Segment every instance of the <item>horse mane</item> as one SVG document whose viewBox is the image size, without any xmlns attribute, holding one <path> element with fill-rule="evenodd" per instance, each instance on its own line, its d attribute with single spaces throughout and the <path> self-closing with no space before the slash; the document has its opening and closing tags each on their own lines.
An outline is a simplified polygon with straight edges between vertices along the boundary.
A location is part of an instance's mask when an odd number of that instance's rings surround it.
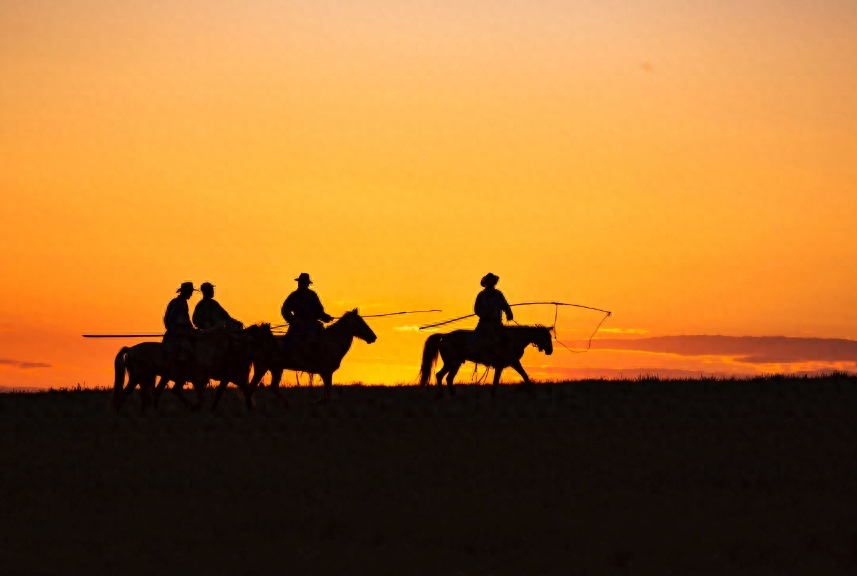
<svg viewBox="0 0 857 576">
<path fill-rule="evenodd" d="M 324 330 L 327 330 L 339 324 L 341 321 L 350 316 L 354 316 L 355 315 L 359 317 L 359 315 L 356 308 L 355 309 L 347 311 L 334 321 L 328 325 L 324 327 Z"/>
</svg>

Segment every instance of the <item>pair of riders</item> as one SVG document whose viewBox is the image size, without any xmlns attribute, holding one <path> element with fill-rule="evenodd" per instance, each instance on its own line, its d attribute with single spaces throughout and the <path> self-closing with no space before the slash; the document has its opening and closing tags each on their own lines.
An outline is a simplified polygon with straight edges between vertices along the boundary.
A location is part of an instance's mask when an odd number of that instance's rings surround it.
<svg viewBox="0 0 857 576">
<path fill-rule="evenodd" d="M 164 319 L 166 331 L 163 341 L 168 354 L 175 359 L 186 360 L 192 351 L 190 338 L 199 331 L 209 331 L 217 329 L 240 330 L 244 324 L 232 318 L 214 298 L 214 286 L 206 281 L 200 288 L 203 298 L 195 307 L 192 322 L 189 313 L 188 301 L 195 290 L 192 282 L 184 282 L 177 291 L 178 295 L 168 304 Z M 323 322 L 330 322 L 334 318 L 325 312 L 317 294 L 308 288 L 312 283 L 309 274 L 304 272 L 297 277 L 298 288 L 287 297 L 281 308 L 281 313 L 289 326 L 283 345 L 285 351 L 296 350 L 311 351 L 317 343 L 323 330 Z M 474 311 L 479 319 L 470 344 L 472 353 L 482 357 L 492 357 L 498 344 L 502 342 L 503 326 L 502 317 L 504 313 L 508 322 L 513 320 L 512 310 L 502 293 L 496 287 L 499 277 L 489 272 L 481 281 L 482 290 L 475 300 Z"/>
<path fill-rule="evenodd" d="M 192 352 L 191 338 L 197 333 L 221 330 L 237 331 L 243 329 L 243 323 L 231 317 L 217 301 L 213 299 L 214 291 L 214 285 L 208 282 L 202 284 L 200 288 L 203 298 L 195 307 L 192 321 L 189 313 L 188 300 L 196 290 L 191 282 L 184 282 L 177 291 L 178 295 L 168 304 L 164 318 L 164 325 L 166 330 L 163 340 L 164 347 L 172 360 L 185 361 L 189 358 Z"/>
</svg>

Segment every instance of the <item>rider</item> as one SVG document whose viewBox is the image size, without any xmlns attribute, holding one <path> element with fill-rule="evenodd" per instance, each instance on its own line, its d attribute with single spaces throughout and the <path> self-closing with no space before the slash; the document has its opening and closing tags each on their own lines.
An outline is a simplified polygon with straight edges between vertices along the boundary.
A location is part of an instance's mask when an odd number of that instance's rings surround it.
<svg viewBox="0 0 857 576">
<path fill-rule="evenodd" d="M 329 322 L 334 319 L 325 312 L 321 303 L 316 293 L 308 288 L 311 283 L 309 274 L 304 272 L 295 279 L 298 283 L 298 289 L 291 293 L 284 302 L 281 311 L 283 317 L 290 325 L 283 344 L 287 349 L 295 345 L 311 345 L 317 342 L 323 327 L 322 322 Z"/>
<path fill-rule="evenodd" d="M 237 320 L 233 319 L 217 301 L 213 299 L 214 291 L 214 285 L 208 282 L 204 282 L 200 288 L 203 298 L 196 306 L 192 317 L 193 323 L 197 328 L 203 330 L 218 327 L 224 327 L 234 329 L 239 329 L 243 328 L 243 324 Z"/>
<path fill-rule="evenodd" d="M 194 327 L 189 316 L 188 300 L 195 290 L 192 282 L 184 282 L 177 291 L 178 295 L 168 304 L 164 318 L 164 324 L 166 331 L 162 341 L 166 351 L 171 358 L 186 361 L 192 353 L 192 346 L 189 339 L 194 332 Z"/>
<path fill-rule="evenodd" d="M 499 277 L 490 272 L 480 280 L 484 289 L 477 296 L 473 310 L 479 319 L 474 335 L 479 353 L 484 356 L 493 356 L 494 351 L 501 338 L 503 326 L 501 313 L 505 313 L 507 321 L 511 321 L 513 317 L 512 311 L 503 294 L 496 287 Z"/>
</svg>

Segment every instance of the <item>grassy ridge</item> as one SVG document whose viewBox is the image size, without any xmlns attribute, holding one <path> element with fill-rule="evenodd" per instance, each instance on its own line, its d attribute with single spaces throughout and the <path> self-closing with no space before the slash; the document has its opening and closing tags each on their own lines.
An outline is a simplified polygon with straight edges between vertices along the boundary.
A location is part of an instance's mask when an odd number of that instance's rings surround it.
<svg viewBox="0 0 857 576">
<path fill-rule="evenodd" d="M 439 402 L 417 387 L 345 387 L 328 408 L 310 405 L 319 389 L 288 388 L 292 409 L 284 411 L 264 389 L 251 416 L 232 390 L 216 414 L 189 414 L 170 396 L 157 415 L 139 416 L 139 396 L 135 394 L 118 417 L 106 413 L 109 391 L 84 391 L 0 395 L 0 518 L 0 565 L 6 575 L 90 570 L 94 573 L 150 574 L 154 573 L 261 574 L 277 572 L 412 574 L 566 574 L 570 573 L 853 574 L 857 563 L 857 379 L 838 375 L 820 378 L 771 378 L 751 380 L 587 381 L 537 385 L 533 399 L 505 385 L 493 402 L 486 387 L 458 386 L 459 395 Z"/>
</svg>

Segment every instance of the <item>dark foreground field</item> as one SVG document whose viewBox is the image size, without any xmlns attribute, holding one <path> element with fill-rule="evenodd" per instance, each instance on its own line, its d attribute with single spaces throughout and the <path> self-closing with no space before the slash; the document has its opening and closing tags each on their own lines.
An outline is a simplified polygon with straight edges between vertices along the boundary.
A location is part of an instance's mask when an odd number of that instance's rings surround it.
<svg viewBox="0 0 857 576">
<path fill-rule="evenodd" d="M 2 574 L 422 574 L 855 574 L 857 564 L 857 379 L 831 378 L 742 381 L 592 381 L 537 385 L 534 399 L 505 386 L 493 403 L 486 387 L 460 386 L 458 397 L 435 402 L 419 387 L 346 387 L 329 408 L 308 405 L 319 389 L 288 388 L 292 409 L 283 411 L 263 389 L 253 414 L 248 416 L 232 390 L 218 414 L 190 415 L 170 396 L 157 416 L 140 417 L 138 392 L 117 417 L 106 414 L 109 393 L 92 391 L 0 395 L 0 569 Z"/>
</svg>

